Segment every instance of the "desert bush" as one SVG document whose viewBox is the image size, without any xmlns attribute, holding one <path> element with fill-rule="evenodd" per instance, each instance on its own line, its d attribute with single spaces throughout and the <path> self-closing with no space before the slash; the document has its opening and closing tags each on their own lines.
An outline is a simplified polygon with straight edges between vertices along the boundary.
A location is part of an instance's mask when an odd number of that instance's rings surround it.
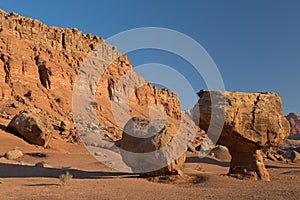
<svg viewBox="0 0 300 200">
<path fill-rule="evenodd" d="M 68 171 L 64 174 L 61 174 L 59 177 L 59 178 L 62 183 L 62 185 L 64 185 L 73 178 L 73 175 L 69 172 Z"/>
</svg>

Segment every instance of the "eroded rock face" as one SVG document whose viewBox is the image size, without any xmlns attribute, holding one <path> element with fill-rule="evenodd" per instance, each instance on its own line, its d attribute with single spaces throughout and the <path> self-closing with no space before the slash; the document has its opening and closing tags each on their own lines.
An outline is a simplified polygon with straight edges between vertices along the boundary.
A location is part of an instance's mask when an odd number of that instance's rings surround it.
<svg viewBox="0 0 300 200">
<path fill-rule="evenodd" d="M 181 174 L 181 167 L 185 161 L 186 157 L 187 145 L 185 144 L 187 135 L 185 134 L 181 134 L 177 126 L 167 121 L 155 120 L 150 122 L 148 119 L 140 118 L 133 118 L 126 124 L 122 139 L 116 143 L 122 149 L 121 154 L 124 162 L 131 168 L 133 173 L 138 173 L 144 176 L 151 176 L 168 175 Z"/>
<path fill-rule="evenodd" d="M 8 14 L 0 10 L 0 90 L 0 113 L 5 113 L 6 118 L 12 118 L 21 111 L 30 107 L 34 107 L 43 111 L 48 121 L 59 127 L 62 120 L 72 124 L 72 89 L 77 71 L 85 56 L 91 51 L 91 47 L 102 42 L 102 38 L 84 34 L 76 29 L 65 29 L 54 27 L 49 27 L 43 24 L 39 21 L 23 17 L 15 13 Z M 68 137 L 68 141 L 75 141 Z"/>
<path fill-rule="evenodd" d="M 282 144 L 289 134 L 290 130 L 289 124 L 282 112 L 280 97 L 274 93 L 252 93 L 232 92 L 210 91 L 200 91 L 199 95 L 200 99 L 198 103 L 200 114 L 199 127 L 207 131 L 210 124 L 212 107 L 217 107 L 220 105 L 211 105 L 211 97 L 218 99 L 225 99 L 225 107 L 223 108 L 224 120 L 224 125 L 217 143 L 227 147 L 232 157 L 229 174 L 241 178 L 247 178 L 269 180 L 269 175 L 264 165 L 261 148 L 267 146 L 278 146 Z"/>
<path fill-rule="evenodd" d="M 36 109 L 31 109 L 29 110 L 25 110 L 21 112 L 12 119 L 8 126 L 9 129 L 13 132 L 20 135 L 21 136 L 30 143 L 46 147 L 52 135 L 53 129 L 52 125 L 48 123 L 47 118 L 47 116 L 42 112 Z"/>
</svg>

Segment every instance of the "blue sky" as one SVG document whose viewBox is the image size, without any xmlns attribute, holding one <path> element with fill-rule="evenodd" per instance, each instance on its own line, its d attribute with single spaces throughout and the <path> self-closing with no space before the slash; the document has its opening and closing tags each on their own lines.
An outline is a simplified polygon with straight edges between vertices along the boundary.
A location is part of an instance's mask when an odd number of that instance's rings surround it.
<svg viewBox="0 0 300 200">
<path fill-rule="evenodd" d="M 0 0 L 0 8 L 8 12 L 13 11 L 25 16 L 37 19 L 48 25 L 63 27 L 76 27 L 85 33 L 90 33 L 106 38 L 123 31 L 134 28 L 143 27 L 166 27 L 184 33 L 202 45 L 214 60 L 223 78 L 226 90 L 251 92 L 260 91 L 272 91 L 277 93 L 282 97 L 284 113 L 295 112 L 300 114 L 300 93 L 298 80 L 300 73 L 300 1 L 294 0 L 253 0 L 249 1 L 231 0 L 190 0 L 186 1 L 180 0 L 157 0 L 97 1 L 87 0 L 83 1 L 33 0 L 28 1 L 14 0 Z M 152 50 L 131 52 L 129 56 L 133 65 L 140 65 L 155 62 L 171 66 L 189 79 L 195 91 L 206 87 L 201 77 L 195 77 L 192 69 L 186 61 L 171 54 L 164 52 Z M 186 108 L 191 106 L 187 102 L 182 107 Z"/>
</svg>

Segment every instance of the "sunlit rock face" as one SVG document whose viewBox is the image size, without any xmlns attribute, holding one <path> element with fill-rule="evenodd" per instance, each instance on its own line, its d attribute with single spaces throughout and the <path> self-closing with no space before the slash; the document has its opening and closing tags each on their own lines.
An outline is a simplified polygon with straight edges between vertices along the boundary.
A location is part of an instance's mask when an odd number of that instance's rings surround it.
<svg viewBox="0 0 300 200">
<path fill-rule="evenodd" d="M 290 126 L 282 112 L 281 99 L 276 93 L 251 93 L 233 92 L 211 91 L 200 91 L 199 93 L 200 99 L 194 110 L 200 112 L 200 116 L 196 122 L 203 130 L 208 131 L 210 126 L 214 128 L 214 124 L 210 124 L 212 116 L 216 116 L 224 121 L 219 124 L 224 124 L 219 137 L 216 143 L 227 146 L 232 157 L 230 166 L 229 175 L 235 176 L 239 178 L 261 179 L 267 181 L 270 179 L 267 171 L 264 165 L 261 153 L 261 148 L 268 146 L 279 146 L 285 141 L 290 131 Z M 223 110 L 219 108 L 219 102 L 224 102 Z M 213 108 L 218 108 L 214 110 L 220 113 L 212 113 Z M 212 104 L 212 99 L 214 100 L 215 104 Z M 218 116 L 219 115 L 223 115 L 223 117 Z"/>
</svg>

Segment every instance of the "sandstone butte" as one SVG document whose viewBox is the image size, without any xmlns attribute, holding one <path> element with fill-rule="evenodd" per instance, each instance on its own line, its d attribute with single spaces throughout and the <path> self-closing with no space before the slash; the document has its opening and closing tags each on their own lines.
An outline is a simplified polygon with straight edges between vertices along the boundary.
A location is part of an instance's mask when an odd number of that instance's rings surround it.
<svg viewBox="0 0 300 200">
<path fill-rule="evenodd" d="M 83 34 L 75 28 L 73 29 L 66 29 L 46 26 L 39 21 L 23 17 L 15 13 L 8 14 L 0 10 L 0 112 L 2 117 L 11 118 L 23 110 L 29 108 L 35 108 L 40 110 L 49 115 L 48 120 L 57 127 L 61 127 L 61 123 L 68 125 L 69 129 L 74 129 L 71 125 L 73 121 L 72 117 L 72 91 L 75 79 L 78 73 L 79 67 L 90 52 L 98 45 L 104 43 L 103 38 L 87 34 Z M 106 135 L 111 139 L 115 141 L 121 138 L 122 131 L 118 126 L 111 110 L 111 104 L 116 101 L 113 96 L 113 92 L 114 88 L 120 87 L 119 93 L 126 93 L 128 89 L 126 85 L 117 86 L 117 84 L 120 78 L 126 74 L 130 74 L 130 79 L 137 81 L 142 85 L 130 96 L 129 103 L 129 108 L 131 116 L 136 116 L 145 117 L 149 116 L 149 109 L 156 105 L 164 109 L 169 120 L 175 122 L 181 119 L 181 114 L 180 105 L 176 94 L 166 89 L 159 89 L 146 82 L 143 78 L 136 75 L 126 55 L 120 55 L 105 71 L 99 82 L 100 87 L 97 88 L 96 97 L 96 103 L 95 107 L 98 119 Z M 115 48 L 105 44 L 105 48 Z"/>
</svg>

